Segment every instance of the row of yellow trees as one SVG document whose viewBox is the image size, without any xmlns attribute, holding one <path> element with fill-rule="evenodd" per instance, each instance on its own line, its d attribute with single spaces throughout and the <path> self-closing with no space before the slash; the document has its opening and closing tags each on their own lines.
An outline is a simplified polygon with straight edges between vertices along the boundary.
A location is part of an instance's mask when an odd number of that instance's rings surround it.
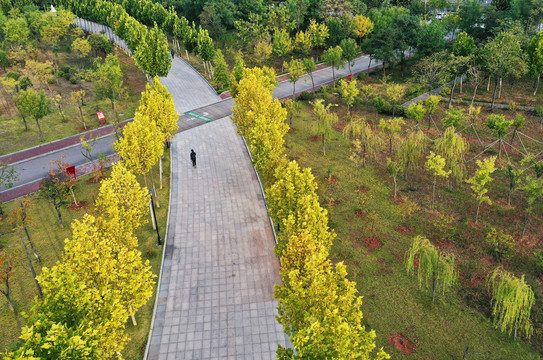
<svg viewBox="0 0 543 360">
<path fill-rule="evenodd" d="M 171 96 L 156 77 L 152 86 L 148 85 L 142 96 L 134 121 L 126 125 L 123 138 L 115 145 L 123 159 L 113 166 L 111 177 L 102 183 L 95 205 L 95 215 L 87 214 L 72 224 L 73 234 L 71 239 L 67 239 L 62 260 L 50 269 L 44 267 L 38 279 L 43 291 L 43 298 L 36 299 L 28 317 L 28 326 L 22 329 L 21 346 L 15 351 L 5 355 L 5 359 L 97 359 L 122 358 L 122 351 L 128 339 L 124 326 L 130 317 L 136 326 L 135 314 L 148 300 L 153 293 L 154 278 L 148 260 L 143 261 L 135 231 L 146 222 L 145 218 L 148 214 L 149 193 L 146 187 L 141 187 L 134 174 L 146 175 L 157 162 L 163 151 L 164 141 L 169 140 L 177 131 L 177 114 Z"/>
<path fill-rule="evenodd" d="M 355 283 L 347 279 L 346 266 L 342 263 L 332 264 L 328 256 L 335 234 L 328 226 L 327 211 L 320 206 L 316 192 L 317 186 L 309 169 L 301 169 L 295 161 L 288 162 L 284 153 L 284 136 L 287 132 L 286 113 L 279 101 L 273 99 L 272 94 L 275 83 L 273 69 L 245 69 L 237 87 L 238 94 L 235 100 L 233 120 L 236 124 L 238 133 L 245 137 L 253 157 L 254 165 L 265 178 L 269 210 L 274 222 L 281 226 L 278 250 L 282 265 L 280 272 L 282 283 L 275 288 L 275 296 L 279 302 L 278 309 L 278 318 L 295 347 L 296 355 L 289 349 L 279 348 L 280 358 L 383 359 L 390 357 L 381 349 L 375 353 L 375 332 L 366 330 L 362 324 L 361 297 L 357 295 Z"/>
</svg>

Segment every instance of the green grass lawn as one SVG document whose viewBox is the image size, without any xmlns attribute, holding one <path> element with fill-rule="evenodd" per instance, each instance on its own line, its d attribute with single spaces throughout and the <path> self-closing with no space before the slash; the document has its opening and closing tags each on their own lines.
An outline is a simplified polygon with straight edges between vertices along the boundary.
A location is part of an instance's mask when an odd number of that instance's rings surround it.
<svg viewBox="0 0 543 360">
<path fill-rule="evenodd" d="M 53 84 L 46 86 L 35 84 L 34 91 L 44 90 L 49 98 L 57 94 L 61 94 L 62 98 L 61 102 L 65 118 L 64 122 L 58 109 L 52 102 L 51 107 L 52 112 L 39 121 L 44 135 L 45 141 L 40 140 L 37 124 L 32 117 L 26 116 L 28 130 L 26 130 L 22 118 L 17 110 L 11 97 L 0 83 L 0 95 L 2 99 L 0 106 L 2 113 L 0 117 L 0 156 L 73 135 L 99 127 L 96 111 L 103 111 L 108 124 L 113 123 L 115 119 L 109 99 L 100 99 L 95 94 L 94 85 L 88 81 L 83 81 L 73 84 L 58 76 Z M 145 90 L 146 78 L 142 71 L 137 68 L 132 58 L 117 48 L 115 53 L 119 58 L 123 68 L 125 93 L 117 103 L 116 111 L 120 121 L 132 118 L 138 106 L 141 92 Z M 84 128 L 79 109 L 70 102 L 70 92 L 85 89 L 85 103 L 82 107 L 82 112 L 87 128 Z M 70 65 L 74 68 L 78 68 L 79 62 L 74 59 L 75 55 L 61 53 L 55 61 L 61 64 Z M 42 50 L 46 55 L 49 48 L 43 48 Z"/>
<path fill-rule="evenodd" d="M 312 118 L 310 107 L 305 108 L 294 117 L 293 131 L 286 136 L 287 154 L 305 167 L 310 167 L 318 183 L 321 202 L 329 212 L 330 225 L 338 234 L 331 252 L 333 261 L 343 261 L 347 264 L 350 277 L 357 282 L 360 295 L 364 297 L 363 311 L 366 325 L 377 332 L 377 345 L 384 348 L 395 359 L 462 359 L 465 349 L 469 347 L 466 359 L 539 359 L 537 352 L 526 342 L 513 342 L 511 338 L 494 329 L 489 313 L 490 307 L 488 293 L 479 278 L 496 266 L 490 259 L 483 240 L 489 225 L 513 226 L 505 219 L 515 215 L 515 210 L 498 205 L 484 207 L 481 217 L 484 224 L 483 229 L 473 229 L 469 224 L 475 213 L 474 201 L 466 184 L 456 187 L 449 194 L 444 183 L 438 185 L 438 205 L 436 211 L 429 210 L 430 180 L 423 170 L 413 172 L 408 181 L 399 180 L 399 195 L 416 201 L 422 208 L 412 220 L 415 234 L 407 235 L 397 229 L 404 224 L 399 204 L 391 199 L 392 180 L 384 168 L 386 153 L 362 170 L 359 184 L 357 178 L 357 171 L 350 159 L 350 141 L 337 132 L 326 148 L 326 156 L 322 156 L 322 142 L 314 137 L 317 124 Z M 419 288 L 416 276 L 407 276 L 405 269 L 405 254 L 416 234 L 424 235 L 436 243 L 447 240 L 437 225 L 439 213 L 453 216 L 456 233 L 452 240 L 453 247 L 442 247 L 457 256 L 458 269 L 463 277 L 451 292 L 438 295 L 435 304 L 431 304 L 431 290 Z M 373 234 L 367 216 L 356 216 L 358 185 L 364 186 L 372 197 L 367 209 L 378 215 Z M 417 347 L 413 355 L 406 355 L 388 344 L 389 335 L 400 333 Z M 516 254 L 509 265 L 516 270 L 525 271 L 518 263 L 525 263 L 526 255 Z M 354 111 L 373 121 L 375 114 L 370 107 L 360 106 Z M 363 242 L 371 235 L 378 236 L 381 247 L 372 250 Z M 489 193 L 495 201 L 503 187 L 502 182 L 496 179 Z M 533 230 L 537 232 L 541 226 L 540 219 L 533 223 Z M 537 274 L 533 273 L 526 275 L 532 285 Z M 539 315 L 534 315 L 535 328 L 539 330 Z M 541 336 L 541 331 L 536 329 L 535 344 Z M 538 313 L 541 306 L 539 301 L 533 313 Z M 338 183 L 326 179 L 330 173 Z M 538 297 L 541 286 L 534 289 Z M 521 199 L 516 196 L 515 201 L 520 205 Z M 473 173 L 471 164 L 469 176 Z M 466 285 L 472 279 L 474 284 Z M 344 109 L 337 110 L 342 114 Z"/>
<path fill-rule="evenodd" d="M 77 200 L 87 202 L 89 206 L 76 210 L 68 210 L 64 205 L 61 210 L 66 225 L 63 229 L 58 226 L 56 215 L 53 206 L 42 200 L 34 200 L 35 205 L 30 213 L 31 221 L 29 232 L 37 250 L 43 262 L 39 265 L 33 257 L 34 265 L 39 274 L 42 266 L 52 267 L 61 257 L 63 252 L 64 240 L 71 236 L 70 223 L 75 219 L 80 219 L 86 213 L 94 212 L 92 205 L 100 185 L 99 183 L 88 183 L 89 176 L 79 178 L 78 184 L 74 188 Z M 3 296 L 0 300 L 0 352 L 7 350 L 17 342 L 24 322 L 24 312 L 30 308 L 37 293 L 20 240 L 24 233 L 21 229 L 11 233 L 0 236 L 0 246 L 15 257 L 15 275 L 10 282 L 15 313 L 10 311 L 7 302 Z M 127 323 L 127 331 L 131 339 L 123 353 L 124 357 L 129 360 L 142 359 L 146 344 L 150 326 L 156 293 L 156 283 L 154 293 L 146 305 L 142 307 L 136 315 L 138 326 L 133 326 L 130 319 Z M 138 229 L 139 248 L 142 253 L 144 260 L 149 259 L 154 274 L 159 275 L 163 248 L 158 246 L 156 233 L 150 222 Z M 162 239 L 165 237 L 169 197 L 170 165 L 169 152 L 165 152 L 164 167 L 163 190 L 158 190 L 160 206 L 157 210 L 157 216 Z M 7 215 L 15 205 L 16 200 L 3 205 Z M 155 180 L 158 180 L 158 165 L 153 171 Z M 4 221 L 2 230 L 8 226 Z"/>
</svg>

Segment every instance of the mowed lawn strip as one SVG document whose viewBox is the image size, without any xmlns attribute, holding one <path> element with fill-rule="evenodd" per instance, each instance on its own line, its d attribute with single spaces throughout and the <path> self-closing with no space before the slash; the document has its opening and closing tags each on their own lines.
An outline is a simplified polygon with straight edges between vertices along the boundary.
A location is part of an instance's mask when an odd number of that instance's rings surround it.
<svg viewBox="0 0 543 360">
<path fill-rule="evenodd" d="M 41 264 L 37 263 L 36 258 L 32 257 L 37 273 L 41 273 L 41 266 L 53 267 L 62 256 L 64 245 L 64 240 L 71 237 L 70 223 L 76 219 L 81 219 L 86 212 L 92 214 L 94 210 L 93 203 L 98 193 L 100 183 L 88 183 L 89 175 L 80 178 L 74 190 L 78 202 L 83 201 L 88 203 L 87 207 L 69 211 L 64 204 L 61 209 L 65 226 L 61 229 L 58 225 L 56 214 L 53 206 L 44 200 L 34 199 L 34 205 L 30 212 L 29 232 L 32 240 L 42 260 Z M 7 302 L 3 296 L 0 300 L 0 352 L 6 351 L 17 342 L 21 332 L 21 328 L 25 325 L 24 318 L 22 313 L 29 310 L 37 292 L 20 239 L 25 236 L 23 229 L 0 236 L 0 246 L 15 257 L 15 274 L 10 282 L 13 303 L 15 308 L 15 313 L 10 311 Z M 156 283 L 153 294 L 148 302 L 136 314 L 137 326 L 133 326 L 130 319 L 127 323 L 127 332 L 131 339 L 123 352 L 124 357 L 129 360 L 142 359 L 145 349 L 151 321 L 156 293 Z M 140 228 L 137 233 L 139 247 L 144 260 L 149 260 L 157 281 L 160 270 L 163 247 L 157 245 L 157 236 L 148 216 L 148 223 Z M 170 154 L 168 150 L 164 155 L 163 190 L 158 189 L 158 165 L 153 170 L 153 176 L 156 180 L 159 197 L 160 208 L 156 208 L 160 233 L 163 241 L 165 236 L 169 201 L 170 177 Z M 15 200 L 4 204 L 4 210 L 6 214 L 10 213 L 19 200 Z M 9 227 L 4 219 L 2 225 L 2 229 Z M 138 179 L 142 185 L 144 179 L 138 175 Z M 109 176 L 109 169 L 105 176 Z"/>
</svg>

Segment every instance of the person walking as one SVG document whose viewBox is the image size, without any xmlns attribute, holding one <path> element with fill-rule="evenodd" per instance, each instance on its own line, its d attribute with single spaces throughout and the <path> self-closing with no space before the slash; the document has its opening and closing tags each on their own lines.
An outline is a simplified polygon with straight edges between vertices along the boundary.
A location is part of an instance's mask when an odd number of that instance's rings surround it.
<svg viewBox="0 0 543 360">
<path fill-rule="evenodd" d="M 175 53 L 173 49 L 172 50 L 171 48 L 170 53 L 173 60 L 174 56 Z"/>
<path fill-rule="evenodd" d="M 191 148 L 190 158 L 192 162 L 193 167 L 196 167 L 196 154 L 194 150 L 192 149 Z"/>
</svg>

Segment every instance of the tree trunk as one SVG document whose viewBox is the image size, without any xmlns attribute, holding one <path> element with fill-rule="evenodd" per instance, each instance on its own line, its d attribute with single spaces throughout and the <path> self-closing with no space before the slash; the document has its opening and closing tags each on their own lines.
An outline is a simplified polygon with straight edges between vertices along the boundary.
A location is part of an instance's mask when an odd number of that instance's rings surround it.
<svg viewBox="0 0 543 360">
<path fill-rule="evenodd" d="M 457 73 L 455 73 L 455 77 L 453 82 L 453 86 L 450 93 L 449 98 L 448 108 L 450 109 L 452 101 L 454 91 L 457 79 Z"/>
<path fill-rule="evenodd" d="M 478 84 L 476 84 L 474 90 L 473 96 L 472 97 L 470 106 L 469 110 L 469 114 L 471 114 L 471 110 L 473 106 L 474 101 L 476 94 L 478 86 Z"/>
<path fill-rule="evenodd" d="M 535 96 L 537 93 L 540 80 L 540 75 L 542 74 L 538 73 L 535 89 L 533 95 Z"/>
<path fill-rule="evenodd" d="M 500 77 L 499 80 L 499 85 L 498 98 L 501 98 L 502 82 L 502 77 Z"/>
<path fill-rule="evenodd" d="M 323 153 L 324 157 L 326 155 L 325 150 L 325 136 L 323 133 L 322 138 Z"/>
<path fill-rule="evenodd" d="M 153 210 L 152 205 L 152 200 L 150 197 L 149 202 L 149 204 L 150 212 L 149 212 L 151 217 L 151 221 L 153 228 L 153 230 L 156 230 L 156 226 L 154 218 Z"/>
<path fill-rule="evenodd" d="M 68 122 L 67 121 L 64 114 L 62 107 L 62 106 L 59 102 L 58 109 L 59 107 L 59 112 L 61 116 L 63 124 L 64 123 Z"/>
<path fill-rule="evenodd" d="M 498 87 L 498 81 L 499 83 L 497 76 L 495 79 L 495 88 L 493 94 L 492 102 L 491 107 L 491 112 L 493 112 L 495 103 L 496 95 Z"/>
<path fill-rule="evenodd" d="M 137 326 L 137 322 L 134 315 L 135 314 L 131 314 L 131 318 L 133 326 Z"/>
<path fill-rule="evenodd" d="M 349 71 L 352 76 L 351 64 L 350 60 L 349 62 L 348 60 Z"/>
<path fill-rule="evenodd" d="M 87 127 L 82 113 L 82 109 L 80 105 L 78 108 L 79 108 L 80 116 L 85 130 L 87 130 Z"/>
<path fill-rule="evenodd" d="M 463 76 L 460 77 L 460 82 L 459 95 L 461 95 L 463 91 Z"/>
<path fill-rule="evenodd" d="M 294 99 L 295 91 L 295 86 L 296 82 L 294 80 L 293 85 L 293 97 Z"/>
<path fill-rule="evenodd" d="M 23 113 L 20 109 L 18 105 L 15 102 L 16 107 L 20 114 L 23 120 L 25 128 L 25 131 L 28 131 L 28 126 L 26 120 L 26 119 Z"/>
<path fill-rule="evenodd" d="M 393 176 L 394 185 L 394 189 L 393 196 L 394 200 L 396 200 L 397 190 L 397 176 Z"/>
<path fill-rule="evenodd" d="M 56 203 L 54 203 L 54 206 L 57 213 L 57 215 L 59 222 L 59 226 L 62 228 L 64 228 L 63 223 L 62 215 L 60 211 L 60 206 Z"/>
<path fill-rule="evenodd" d="M 29 243 L 34 255 L 41 264 L 41 259 L 39 255 L 35 249 L 35 248 L 32 241 L 31 240 L 28 230 L 26 225 L 23 225 L 24 230 Z"/>
<path fill-rule="evenodd" d="M 39 121 L 39 119 L 37 118 L 35 118 L 35 121 L 37 125 L 39 132 L 40 140 L 43 141 L 44 141 L 44 136 L 42 131 L 41 128 Z"/>
<path fill-rule="evenodd" d="M 490 88 L 490 84 L 491 76 L 489 75 L 487 84 L 487 88 L 486 91 L 488 92 Z"/>
<path fill-rule="evenodd" d="M 395 116 L 395 105 L 396 105 L 394 101 L 393 103 L 393 119 Z"/>
<path fill-rule="evenodd" d="M 434 180 L 433 184 L 432 195 L 431 205 L 432 209 L 434 209 L 435 195 L 435 191 L 437 180 L 437 176 L 434 176 Z"/>
<path fill-rule="evenodd" d="M 309 74 L 312 82 L 312 89 L 314 90 L 315 88 L 313 74 L 312 72 Z"/>
<path fill-rule="evenodd" d="M 363 149 L 363 167 L 367 166 L 366 165 L 366 145 L 364 142 Z"/>
<path fill-rule="evenodd" d="M 479 202 L 477 208 L 475 222 L 475 224 L 478 224 L 478 219 L 481 203 L 482 202 Z"/>
<path fill-rule="evenodd" d="M 9 295 L 9 286 L 6 281 L 6 286 L 8 286 L 8 291 L 6 292 L 5 292 L 1 290 L 0 291 L 1 292 L 4 294 L 7 300 L 9 307 L 11 311 L 14 311 L 14 307 L 13 306 Z"/>
<path fill-rule="evenodd" d="M 436 285 L 436 274 L 437 273 L 433 272 L 432 277 L 432 303 L 436 302 L 435 301 Z"/>
<path fill-rule="evenodd" d="M 334 65 L 332 65 L 333 79 L 334 85 L 334 89 L 335 87 L 335 70 Z"/>
<path fill-rule="evenodd" d="M 70 191 L 72 196 L 74 200 L 75 205 L 78 206 L 78 203 L 76 199 L 75 194 L 73 190 L 73 186 L 70 186 Z"/>
<path fill-rule="evenodd" d="M 518 128 L 515 128 L 513 132 L 512 138 L 511 138 L 510 142 L 510 146 L 512 146 L 514 141 L 515 136 Z"/>
<path fill-rule="evenodd" d="M 428 131 L 431 127 L 432 117 L 430 111 L 428 114 L 429 117 L 427 118 L 429 119 L 428 126 Z"/>
<path fill-rule="evenodd" d="M 41 287 L 36 277 L 37 277 L 29 252 L 23 237 L 21 237 L 21 241 L 23 245 L 25 252 L 27 256 L 27 259 L 29 263 L 30 269 L 38 291 L 39 296 L 40 300 L 43 296 Z"/>
<path fill-rule="evenodd" d="M 386 77 L 386 63 L 384 60 L 382 64 L 383 72 L 383 77 Z"/>
<path fill-rule="evenodd" d="M 453 181 L 451 177 L 449 177 L 448 184 L 448 189 L 451 193 L 452 189 L 452 185 Z"/>
<path fill-rule="evenodd" d="M 369 70 L 371 65 L 372 57 L 370 54 L 369 59 L 368 68 L 367 69 Z"/>
</svg>

